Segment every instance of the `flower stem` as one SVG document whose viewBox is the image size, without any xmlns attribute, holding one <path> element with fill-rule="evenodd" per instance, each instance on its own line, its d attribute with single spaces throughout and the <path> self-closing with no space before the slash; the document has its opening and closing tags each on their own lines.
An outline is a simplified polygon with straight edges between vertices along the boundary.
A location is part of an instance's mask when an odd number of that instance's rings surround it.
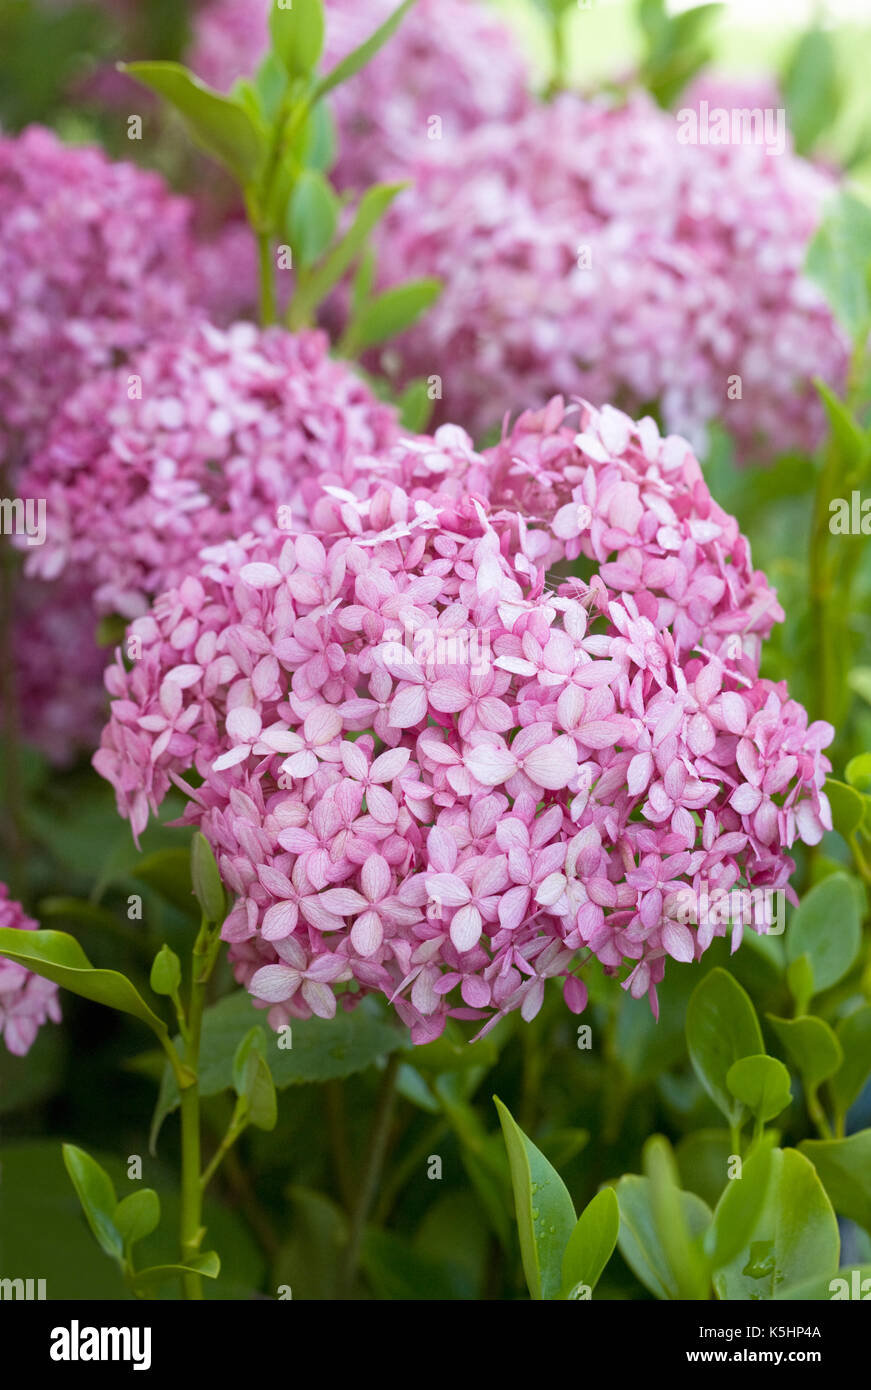
<svg viewBox="0 0 871 1390">
<path fill-rule="evenodd" d="M 197 1079 L 181 1090 L 180 1098 L 182 1155 L 180 1238 L 182 1263 L 188 1263 L 199 1254 L 204 1231 L 202 1224 L 203 1183 L 201 1177 L 201 1138 L 199 1085 Z M 219 933 L 203 921 L 193 949 L 191 986 L 183 1062 L 196 1079 L 198 1071 L 200 1043 L 207 984 L 212 971 L 220 942 Z M 201 1300 L 203 1296 L 201 1276 L 187 1273 L 183 1277 L 184 1297 L 189 1300 Z"/>
<path fill-rule="evenodd" d="M 382 1078 L 363 1176 L 352 1217 L 343 1273 L 343 1297 L 350 1297 L 358 1266 L 363 1234 L 377 1189 L 386 1152 L 396 1096 L 396 1081 L 400 1064 L 400 1056 L 395 1052 L 389 1059 Z"/>
<path fill-rule="evenodd" d="M 275 324 L 277 315 L 271 238 L 268 232 L 257 234 L 259 273 L 260 299 L 260 316 L 262 326 L 266 327 Z"/>
</svg>

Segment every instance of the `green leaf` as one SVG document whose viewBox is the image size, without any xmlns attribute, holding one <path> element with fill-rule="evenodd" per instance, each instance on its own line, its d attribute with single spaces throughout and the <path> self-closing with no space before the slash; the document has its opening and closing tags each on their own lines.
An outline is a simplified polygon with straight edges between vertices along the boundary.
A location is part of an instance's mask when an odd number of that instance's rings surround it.
<svg viewBox="0 0 871 1390">
<path fill-rule="evenodd" d="M 714 1284 L 719 1298 L 730 1300 L 770 1299 L 779 1290 L 808 1279 L 834 1275 L 838 1265 L 840 1238 L 835 1213 L 812 1164 L 795 1149 L 775 1149 L 772 1154 L 770 1175 L 764 1203 L 754 1227 L 737 1256 L 714 1275 Z"/>
<path fill-rule="evenodd" d="M 814 993 L 819 993 L 837 983 L 850 969 L 858 954 L 861 943 L 861 923 L 855 881 L 845 873 L 835 873 L 826 878 L 805 895 L 793 916 L 786 937 L 787 958 L 791 963 L 803 954 L 808 954 L 813 975 Z"/>
<path fill-rule="evenodd" d="M 789 123 L 797 153 L 805 154 L 812 149 L 818 138 L 830 123 L 838 104 L 839 88 L 832 37 L 824 30 L 815 27 L 802 34 L 791 58 L 783 80 L 783 91 Z"/>
<path fill-rule="evenodd" d="M 799 1014 L 807 1010 L 814 993 L 814 980 L 810 957 L 806 952 L 791 962 L 787 968 L 786 975 L 787 984 L 796 1002 Z"/>
<path fill-rule="evenodd" d="M 174 997 L 178 992 L 181 981 L 181 963 L 179 958 L 176 954 L 168 945 L 164 944 L 156 956 L 151 970 L 150 983 L 155 993 L 166 996 Z"/>
<path fill-rule="evenodd" d="M 388 289 L 367 304 L 353 327 L 352 335 L 358 350 L 362 351 L 399 334 L 409 327 L 435 302 L 442 290 L 442 282 L 432 277 L 411 282 Z"/>
<path fill-rule="evenodd" d="M 642 1160 L 645 1173 L 650 1180 L 650 1195 L 655 1232 L 681 1299 L 698 1300 L 708 1298 L 710 1285 L 709 1275 L 695 1230 L 691 1231 L 679 1182 L 677 1165 L 671 1145 L 664 1136 L 654 1135 L 643 1145 Z"/>
<path fill-rule="evenodd" d="M 756 1012 L 747 993 L 727 971 L 717 967 L 699 983 L 689 1001 L 686 1023 L 687 1044 L 692 1065 L 703 1087 L 731 1124 L 740 1124 L 743 1108 L 728 1088 L 727 1075 L 734 1062 L 744 1057 L 764 1053 L 764 1044 Z"/>
<path fill-rule="evenodd" d="M 855 342 L 867 333 L 871 317 L 871 298 L 869 294 L 868 269 L 871 262 L 871 207 L 849 192 L 841 191 L 830 203 L 808 250 L 806 264 L 806 273 L 823 291 L 836 317 Z"/>
<path fill-rule="evenodd" d="M 847 765 L 845 772 L 847 783 L 863 794 L 871 794 L 871 753 L 864 753 L 853 757 Z"/>
<path fill-rule="evenodd" d="M 727 1074 L 727 1086 L 736 1099 L 748 1108 L 760 1123 L 764 1123 L 776 1116 L 791 1103 L 792 1095 L 788 1070 L 779 1060 L 765 1055 L 757 1055 L 739 1059 L 730 1068 Z"/>
<path fill-rule="evenodd" d="M 116 1224 L 115 1215 L 118 1204 L 111 1178 L 100 1165 L 84 1151 L 70 1144 L 63 1144 L 62 1149 L 64 1162 L 89 1225 L 97 1241 L 106 1254 L 120 1263 L 124 1260 L 123 1235 Z"/>
<path fill-rule="evenodd" d="M 221 923 L 226 915 L 226 902 L 219 871 L 211 847 L 202 832 L 196 832 L 193 837 L 191 845 L 191 859 L 190 870 L 194 893 L 207 921 L 214 924 Z"/>
<path fill-rule="evenodd" d="M 827 778 L 825 789 L 831 805 L 834 829 L 847 841 L 861 823 L 865 812 L 865 802 L 861 793 L 851 786 L 832 778 Z"/>
<path fill-rule="evenodd" d="M 507 1149 L 513 1187 L 523 1267 L 531 1297 L 535 1300 L 558 1299 L 562 1288 L 562 1259 L 576 1222 L 576 1216 L 570 1196 L 560 1176 L 518 1126 L 508 1110 L 498 1098 L 494 1097 Z"/>
<path fill-rule="evenodd" d="M 174 62 L 136 62 L 119 65 L 120 69 L 169 101 L 182 116 L 197 143 L 226 167 L 242 187 L 250 187 L 257 180 L 265 146 L 265 133 L 254 121 L 244 106 L 205 86 L 182 65 Z"/>
<path fill-rule="evenodd" d="M 805 1140 L 800 1143 L 799 1149 L 813 1164 L 836 1211 L 842 1216 L 854 1221 L 871 1233 L 871 1129 L 866 1129 L 846 1138 L 830 1140 Z"/>
<path fill-rule="evenodd" d="M 423 433 L 426 429 L 432 413 L 434 403 L 429 396 L 429 386 L 426 378 L 420 378 L 410 381 L 398 399 L 397 404 L 402 428 L 416 434 Z"/>
<path fill-rule="evenodd" d="M 319 82 L 314 92 L 314 100 L 318 101 L 326 94 L 352 77 L 366 65 L 393 35 L 416 0 L 403 0 L 403 2 L 375 32 L 361 45 L 350 53 Z"/>
<path fill-rule="evenodd" d="M 325 177 L 315 169 L 303 171 L 292 190 L 287 210 L 286 234 L 294 256 L 295 264 L 304 269 L 315 263 L 331 243 L 336 229 L 340 203 Z"/>
<path fill-rule="evenodd" d="M 316 308 L 364 252 L 370 235 L 400 191 L 408 185 L 402 183 L 376 185 L 366 191 L 360 200 L 350 227 L 334 246 L 320 264 L 305 277 L 305 283 L 298 286 L 291 305 L 292 327 L 297 327 L 306 322 Z"/>
<path fill-rule="evenodd" d="M 247 1102 L 246 1119 L 251 1125 L 264 1130 L 273 1130 L 277 1121 L 277 1101 L 275 1087 L 265 1055 L 265 1034 L 262 1028 L 255 1026 L 240 1042 L 233 1060 L 233 1083 L 237 1096 Z"/>
<path fill-rule="evenodd" d="M 814 378 L 814 385 L 825 407 L 831 434 L 837 450 L 840 471 L 839 476 L 848 477 L 851 470 L 857 470 L 859 474 L 863 472 L 871 450 L 871 443 L 866 432 L 847 406 L 821 378 Z"/>
<path fill-rule="evenodd" d="M 834 1301 L 846 1299 L 851 1300 L 858 1298 L 865 1299 L 871 1295 L 871 1264 L 844 1266 L 840 1267 L 834 1276 L 811 1278 L 798 1285 L 793 1285 L 777 1292 L 773 1296 L 775 1300 L 793 1301 Z"/>
<path fill-rule="evenodd" d="M 561 1269 L 562 1294 L 565 1299 L 576 1299 L 578 1286 L 584 1286 L 592 1292 L 612 1255 L 618 1239 L 620 1222 L 618 1201 L 614 1189 L 607 1187 L 601 1190 L 584 1209 L 571 1234 L 563 1256 Z"/>
<path fill-rule="evenodd" d="M 217 1252 L 212 1251 L 193 1257 L 187 1264 L 170 1264 L 153 1267 L 139 1271 L 132 1280 L 131 1286 L 137 1292 L 145 1292 L 189 1273 L 195 1273 L 210 1279 L 216 1279 L 220 1272 L 220 1260 Z"/>
<path fill-rule="evenodd" d="M 289 77 L 293 78 L 305 76 L 314 70 L 320 58 L 324 46 L 325 20 L 322 0 L 282 0 L 274 0 L 268 21 L 273 50 L 282 63 Z"/>
<path fill-rule="evenodd" d="M 844 1057 L 840 1042 L 830 1027 L 823 1019 L 812 1015 L 791 1019 L 779 1018 L 769 1013 L 768 1019 L 787 1052 L 788 1057 L 799 1073 L 805 1088 L 815 1089 L 820 1083 L 833 1075 L 842 1065 Z"/>
<path fill-rule="evenodd" d="M 6 956 L 24 965 L 36 974 L 51 980 L 83 997 L 137 1017 L 162 1039 L 166 1038 L 168 1031 L 165 1024 L 146 1004 L 129 979 L 118 972 L 93 968 L 77 940 L 65 933 L 50 931 L 22 932 L 13 928 L 0 928 L 0 956 Z"/>
<path fill-rule="evenodd" d="M 342 1078 L 364 1069 L 401 1046 L 403 1038 L 399 1030 L 385 1023 L 376 1001 L 364 1000 L 350 1013 L 339 1008 L 334 1019 L 293 1020 L 289 1034 L 268 1034 L 267 1055 L 273 1080 L 277 1087 Z M 263 1027 L 264 1012 L 254 1008 L 247 991 L 237 991 L 204 1012 L 200 1054 L 199 1089 L 203 1097 L 233 1089 L 233 1064 L 239 1042 L 255 1026 Z M 164 1118 L 177 1107 L 179 1100 L 175 1079 L 168 1066 L 165 1070 L 152 1127 L 152 1149 Z M 289 1040 L 292 1046 L 281 1046 Z"/>
<path fill-rule="evenodd" d="M 838 1115 L 845 1115 L 860 1094 L 871 1072 L 871 1005 L 864 1005 L 838 1023 L 836 1033 L 845 1058 L 841 1068 L 829 1081 L 829 1087 Z"/>
<path fill-rule="evenodd" d="M 135 1191 L 118 1202 L 114 1214 L 114 1223 L 128 1248 L 138 1241 L 150 1235 L 159 1226 L 160 1216 L 160 1202 L 157 1194 L 151 1187 Z"/>
<path fill-rule="evenodd" d="M 713 1272 L 732 1262 L 749 1240 L 760 1218 L 770 1182 L 772 1161 L 772 1146 L 769 1135 L 765 1137 L 741 1164 L 740 1175 L 729 1179 L 714 1212 L 711 1227 L 705 1239 L 705 1249 Z"/>
<path fill-rule="evenodd" d="M 675 1300 L 681 1298 L 679 1278 L 670 1266 L 668 1256 L 663 1247 L 654 1214 L 653 1185 L 649 1177 L 630 1174 L 621 1178 L 616 1185 L 620 1216 L 620 1230 L 618 1243 L 621 1254 L 642 1284 L 660 1300 Z M 680 1192 L 679 1199 L 686 1232 L 690 1240 L 697 1240 L 708 1229 L 711 1219 L 710 1208 L 692 1192 Z"/>
</svg>

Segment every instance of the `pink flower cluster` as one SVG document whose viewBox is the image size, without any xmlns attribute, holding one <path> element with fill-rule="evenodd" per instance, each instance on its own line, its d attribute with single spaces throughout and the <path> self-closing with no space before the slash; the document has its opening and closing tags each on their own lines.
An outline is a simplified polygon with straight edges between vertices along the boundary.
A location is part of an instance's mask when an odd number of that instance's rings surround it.
<svg viewBox="0 0 871 1390">
<path fill-rule="evenodd" d="M 450 139 L 486 121 L 513 119 L 528 105 L 528 73 L 519 48 L 509 30 L 478 0 L 418 0 L 392 39 L 363 71 L 337 90 L 332 100 L 338 135 L 338 159 L 334 175 L 340 186 L 361 188 L 398 175 L 427 145 L 433 115 L 441 121 L 444 135 Z M 253 75 L 268 47 L 267 21 L 271 0 L 213 0 L 196 20 L 190 66 L 210 85 L 227 90 L 238 77 Z M 322 67 L 327 71 L 367 39 L 398 6 L 392 0 L 327 0 L 327 36 Z"/>
<path fill-rule="evenodd" d="M 36 446 L 55 409 L 96 370 L 113 365 L 160 334 L 180 327 L 190 312 L 193 248 L 189 230 L 191 204 L 168 193 L 161 179 L 127 163 L 111 161 L 97 148 L 70 148 L 45 128 L 32 127 L 15 137 L 0 137 L 0 455 L 7 452 L 11 438 L 20 440 L 26 450 Z"/>
<path fill-rule="evenodd" d="M 400 197 L 380 234 L 381 263 L 391 283 L 426 274 L 439 276 L 446 287 L 432 311 L 389 350 L 400 358 L 402 379 L 437 374 L 443 378 L 442 414 L 481 437 L 521 398 L 541 404 L 555 391 L 614 403 L 634 412 L 656 404 L 666 428 L 689 437 L 701 451 L 710 421 L 722 420 L 746 456 L 794 447 L 813 448 L 824 420 L 812 382 L 814 375 L 838 384 L 845 373 L 847 346 L 820 293 L 801 273 L 808 244 L 833 185 L 831 177 L 787 150 L 775 157 L 757 145 L 694 145 L 678 143 L 678 120 L 639 94 L 623 106 L 566 95 L 549 105 L 536 105 L 514 122 L 490 122 L 458 140 L 434 143 L 412 171 L 413 186 Z"/>
<path fill-rule="evenodd" d="M 49 580 L 64 572 L 90 586 L 98 613 L 137 617 L 155 594 L 174 585 L 194 566 L 201 549 L 252 530 L 263 531 L 305 516 L 302 488 L 305 479 L 334 467 L 348 453 L 365 456 L 386 447 L 396 433 L 395 416 L 347 366 L 330 358 L 326 337 L 318 331 L 294 336 L 279 329 L 262 331 L 249 324 L 237 324 L 226 332 L 200 321 L 185 332 L 148 349 L 117 372 L 100 374 L 74 394 L 59 412 L 44 447 L 23 474 L 23 495 L 47 499 L 48 533 L 44 546 L 28 552 L 27 572 Z"/>
<path fill-rule="evenodd" d="M 10 1052 L 21 1057 L 26 1054 L 36 1038 L 39 1028 L 49 1020 L 60 1022 L 61 1016 L 56 984 L 32 973 L 23 966 L 0 955 L 0 1034 Z M 38 924 L 26 915 L 20 904 L 10 899 L 7 886 L 0 882 L 0 928 L 10 928 L 22 930 L 37 930 Z"/>
<path fill-rule="evenodd" d="M 173 783 L 189 795 L 187 818 L 207 834 L 236 903 L 222 928 L 236 972 L 277 1027 L 293 1017 L 328 1016 L 370 990 L 386 994 L 420 1043 L 438 1036 L 448 1015 L 492 1021 L 515 1009 L 533 1018 L 548 978 L 561 976 L 570 1009 L 586 1004 L 582 969 L 593 957 L 637 996 L 655 996 L 667 959 L 697 960 L 721 926 L 688 926 L 674 906 L 691 885 L 784 887 L 793 865 L 784 850 L 798 837 L 815 843 L 832 823 L 823 787 L 832 727 L 812 723 L 782 687 L 758 677 L 759 645 L 782 614 L 736 525 L 712 500 L 690 446 L 614 409 L 568 408 L 558 397 L 483 455 L 454 427 L 394 445 L 373 477 L 372 461 L 347 459 L 334 477 L 310 483 L 308 533 L 255 535 L 212 549 L 202 566 L 131 626 L 142 652 L 129 671 L 120 657 L 107 676 L 113 711 L 94 765 L 116 788 L 119 807 L 138 834 Z"/>
</svg>

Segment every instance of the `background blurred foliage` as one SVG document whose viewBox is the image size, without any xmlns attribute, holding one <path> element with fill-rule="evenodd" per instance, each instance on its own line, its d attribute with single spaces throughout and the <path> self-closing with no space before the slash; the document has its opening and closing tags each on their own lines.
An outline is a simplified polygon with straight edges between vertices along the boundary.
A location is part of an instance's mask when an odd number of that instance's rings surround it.
<svg viewBox="0 0 871 1390">
<path fill-rule="evenodd" d="M 771 1052 L 784 1055 L 766 1017 L 793 1015 L 783 942 L 751 935 L 734 958 L 719 940 L 698 967 L 670 963 L 658 1021 L 613 982 L 594 977 L 590 1009 L 577 1021 L 553 989 L 532 1025 L 511 1017 L 473 1048 L 458 1024 L 427 1048 L 408 1047 L 385 1006 L 373 1001 L 359 1021 L 376 1041 L 353 1051 L 323 1025 L 308 1054 L 299 1028 L 297 1046 L 273 1067 L 281 1094 L 277 1128 L 248 1131 L 221 1169 L 206 1210 L 210 1241 L 223 1255 L 222 1277 L 206 1284 L 208 1297 L 275 1296 L 284 1285 L 297 1297 L 500 1299 L 525 1296 L 505 1148 L 491 1097 L 496 1093 L 562 1176 L 580 1211 L 603 1183 L 638 1170 L 647 1136 L 666 1133 L 674 1146 L 681 1184 L 713 1206 L 719 1194 L 730 1134 L 689 1062 L 684 1025 L 689 994 L 710 969 L 726 965 L 753 999 Z M 119 1196 L 137 1188 L 126 1175 L 129 1155 L 142 1157 L 142 1181 L 158 1190 L 169 1218 L 162 1228 L 171 1241 L 178 1130 L 170 1115 L 150 1153 L 148 1125 L 164 1068 L 135 1023 L 64 995 L 64 1027 L 45 1028 L 25 1061 L 0 1052 L 0 1270 L 48 1277 L 50 1297 L 125 1297 L 120 1277 L 91 1239 L 63 1166 L 59 1140 L 85 1145 L 111 1173 Z M 28 893 L 46 925 L 74 933 L 91 956 L 144 986 L 156 948 L 164 940 L 182 954 L 195 930 L 179 869 L 186 856 L 186 835 L 159 825 L 144 836 L 141 856 L 115 811 L 111 790 L 86 769 L 59 778 L 35 758 L 28 758 Z M 110 65 L 118 58 L 181 56 L 191 9 L 177 0 L 119 4 L 117 29 L 103 8 L 5 0 L 0 11 L 0 120 L 7 130 L 41 119 L 75 140 L 99 139 L 116 154 L 140 154 L 124 137 L 128 107 L 102 101 L 99 81 L 117 82 Z M 779 23 L 747 27 L 725 8 L 709 28 L 714 61 L 727 72 L 778 71 L 804 148 L 844 165 L 871 190 L 871 97 L 865 57 L 871 26 L 846 23 L 806 35 Z M 807 459 L 783 458 L 771 470 L 735 470 L 728 438 L 714 432 L 706 466 L 713 494 L 740 519 L 790 618 L 767 646 L 765 674 L 788 677 L 797 699 L 809 698 L 814 652 L 804 614 L 812 475 Z M 589 8 L 566 8 L 567 79 L 584 88 L 624 78 L 643 60 L 644 41 L 633 4 L 594 0 Z M 871 991 L 865 952 L 814 1004 L 834 1024 L 858 1008 Z M 551 49 L 541 11 L 525 0 L 495 0 L 525 37 L 543 87 L 551 77 Z M 797 882 L 806 886 L 849 864 L 848 843 L 835 832 L 799 864 Z M 849 675 L 857 700 L 850 746 L 871 749 L 871 670 L 857 661 Z M 607 1267 L 596 1296 L 632 1300 L 650 1296 L 619 1253 Z M 777 1122 L 782 1144 L 796 1145 L 815 1135 L 799 1083 Z M 385 1078 L 396 1083 L 396 1105 L 387 1110 L 373 1202 L 363 1202 Z M 871 651 L 870 575 L 851 619 L 853 649 Z M 842 1261 L 871 1259 L 871 1236 L 857 1224 L 842 1221 Z M 232 999 L 212 1015 L 209 1063 L 227 1070 L 220 1011 L 251 1010 L 247 1000 Z M 216 1144 L 227 1123 L 231 1103 L 216 1085 L 206 1102 L 207 1125 Z M 180 171 L 171 128 L 144 156 L 170 173 Z M 849 1129 L 871 1124 L 868 1092 L 850 1110 Z M 212 982 L 212 1006 L 233 987 L 225 964 Z M 146 1253 L 155 1262 L 175 1256 L 154 1235 Z M 132 894 L 143 897 L 142 922 L 126 915 Z M 14 884 L 22 865 L 0 862 L 0 877 Z M 348 1265 L 349 1234 L 359 1257 Z M 593 1029 L 589 1049 L 579 1029 Z"/>
</svg>

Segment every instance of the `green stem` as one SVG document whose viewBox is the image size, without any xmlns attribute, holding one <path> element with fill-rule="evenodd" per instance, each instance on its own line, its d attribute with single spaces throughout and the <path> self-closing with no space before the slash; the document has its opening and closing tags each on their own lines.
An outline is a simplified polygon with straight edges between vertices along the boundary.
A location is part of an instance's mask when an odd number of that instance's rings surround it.
<svg viewBox="0 0 871 1390">
<path fill-rule="evenodd" d="M 273 325 L 276 321 L 277 315 L 271 235 L 267 232 L 261 232 L 257 234 L 258 252 L 261 324 L 265 327 Z"/>
<path fill-rule="evenodd" d="M 552 75 L 545 93 L 545 98 L 549 100 L 566 89 L 567 81 L 568 54 L 566 39 L 566 11 L 552 12 L 549 18 L 549 24 L 552 59 Z"/>
<path fill-rule="evenodd" d="M 823 1139 L 828 1140 L 834 1138 L 832 1130 L 818 1097 L 816 1087 L 807 1087 L 806 1100 L 808 1112 Z"/>
<path fill-rule="evenodd" d="M 202 1216 L 200 1096 L 197 1078 L 201 1035 L 207 985 L 216 957 L 221 938 L 216 930 L 213 934 L 204 920 L 196 940 L 192 955 L 192 977 L 183 1063 L 195 1079 L 181 1091 L 180 1100 L 182 1155 L 180 1239 L 182 1263 L 187 1263 L 199 1254 L 203 1235 Z M 202 1278 L 195 1273 L 183 1276 L 184 1295 L 187 1300 L 202 1300 Z"/>
<path fill-rule="evenodd" d="M 390 1132 L 396 1096 L 396 1081 L 400 1065 L 400 1054 L 394 1053 L 389 1059 L 382 1078 L 363 1176 L 352 1216 L 342 1280 L 344 1298 L 350 1297 L 358 1267 L 363 1234 L 380 1178 Z"/>
<path fill-rule="evenodd" d="M 231 1120 L 227 1130 L 211 1160 L 203 1172 L 200 1181 L 204 1194 L 213 1176 L 232 1147 L 245 1129 L 244 1110 L 244 1104 L 239 1100 L 235 1106 Z"/>
</svg>

